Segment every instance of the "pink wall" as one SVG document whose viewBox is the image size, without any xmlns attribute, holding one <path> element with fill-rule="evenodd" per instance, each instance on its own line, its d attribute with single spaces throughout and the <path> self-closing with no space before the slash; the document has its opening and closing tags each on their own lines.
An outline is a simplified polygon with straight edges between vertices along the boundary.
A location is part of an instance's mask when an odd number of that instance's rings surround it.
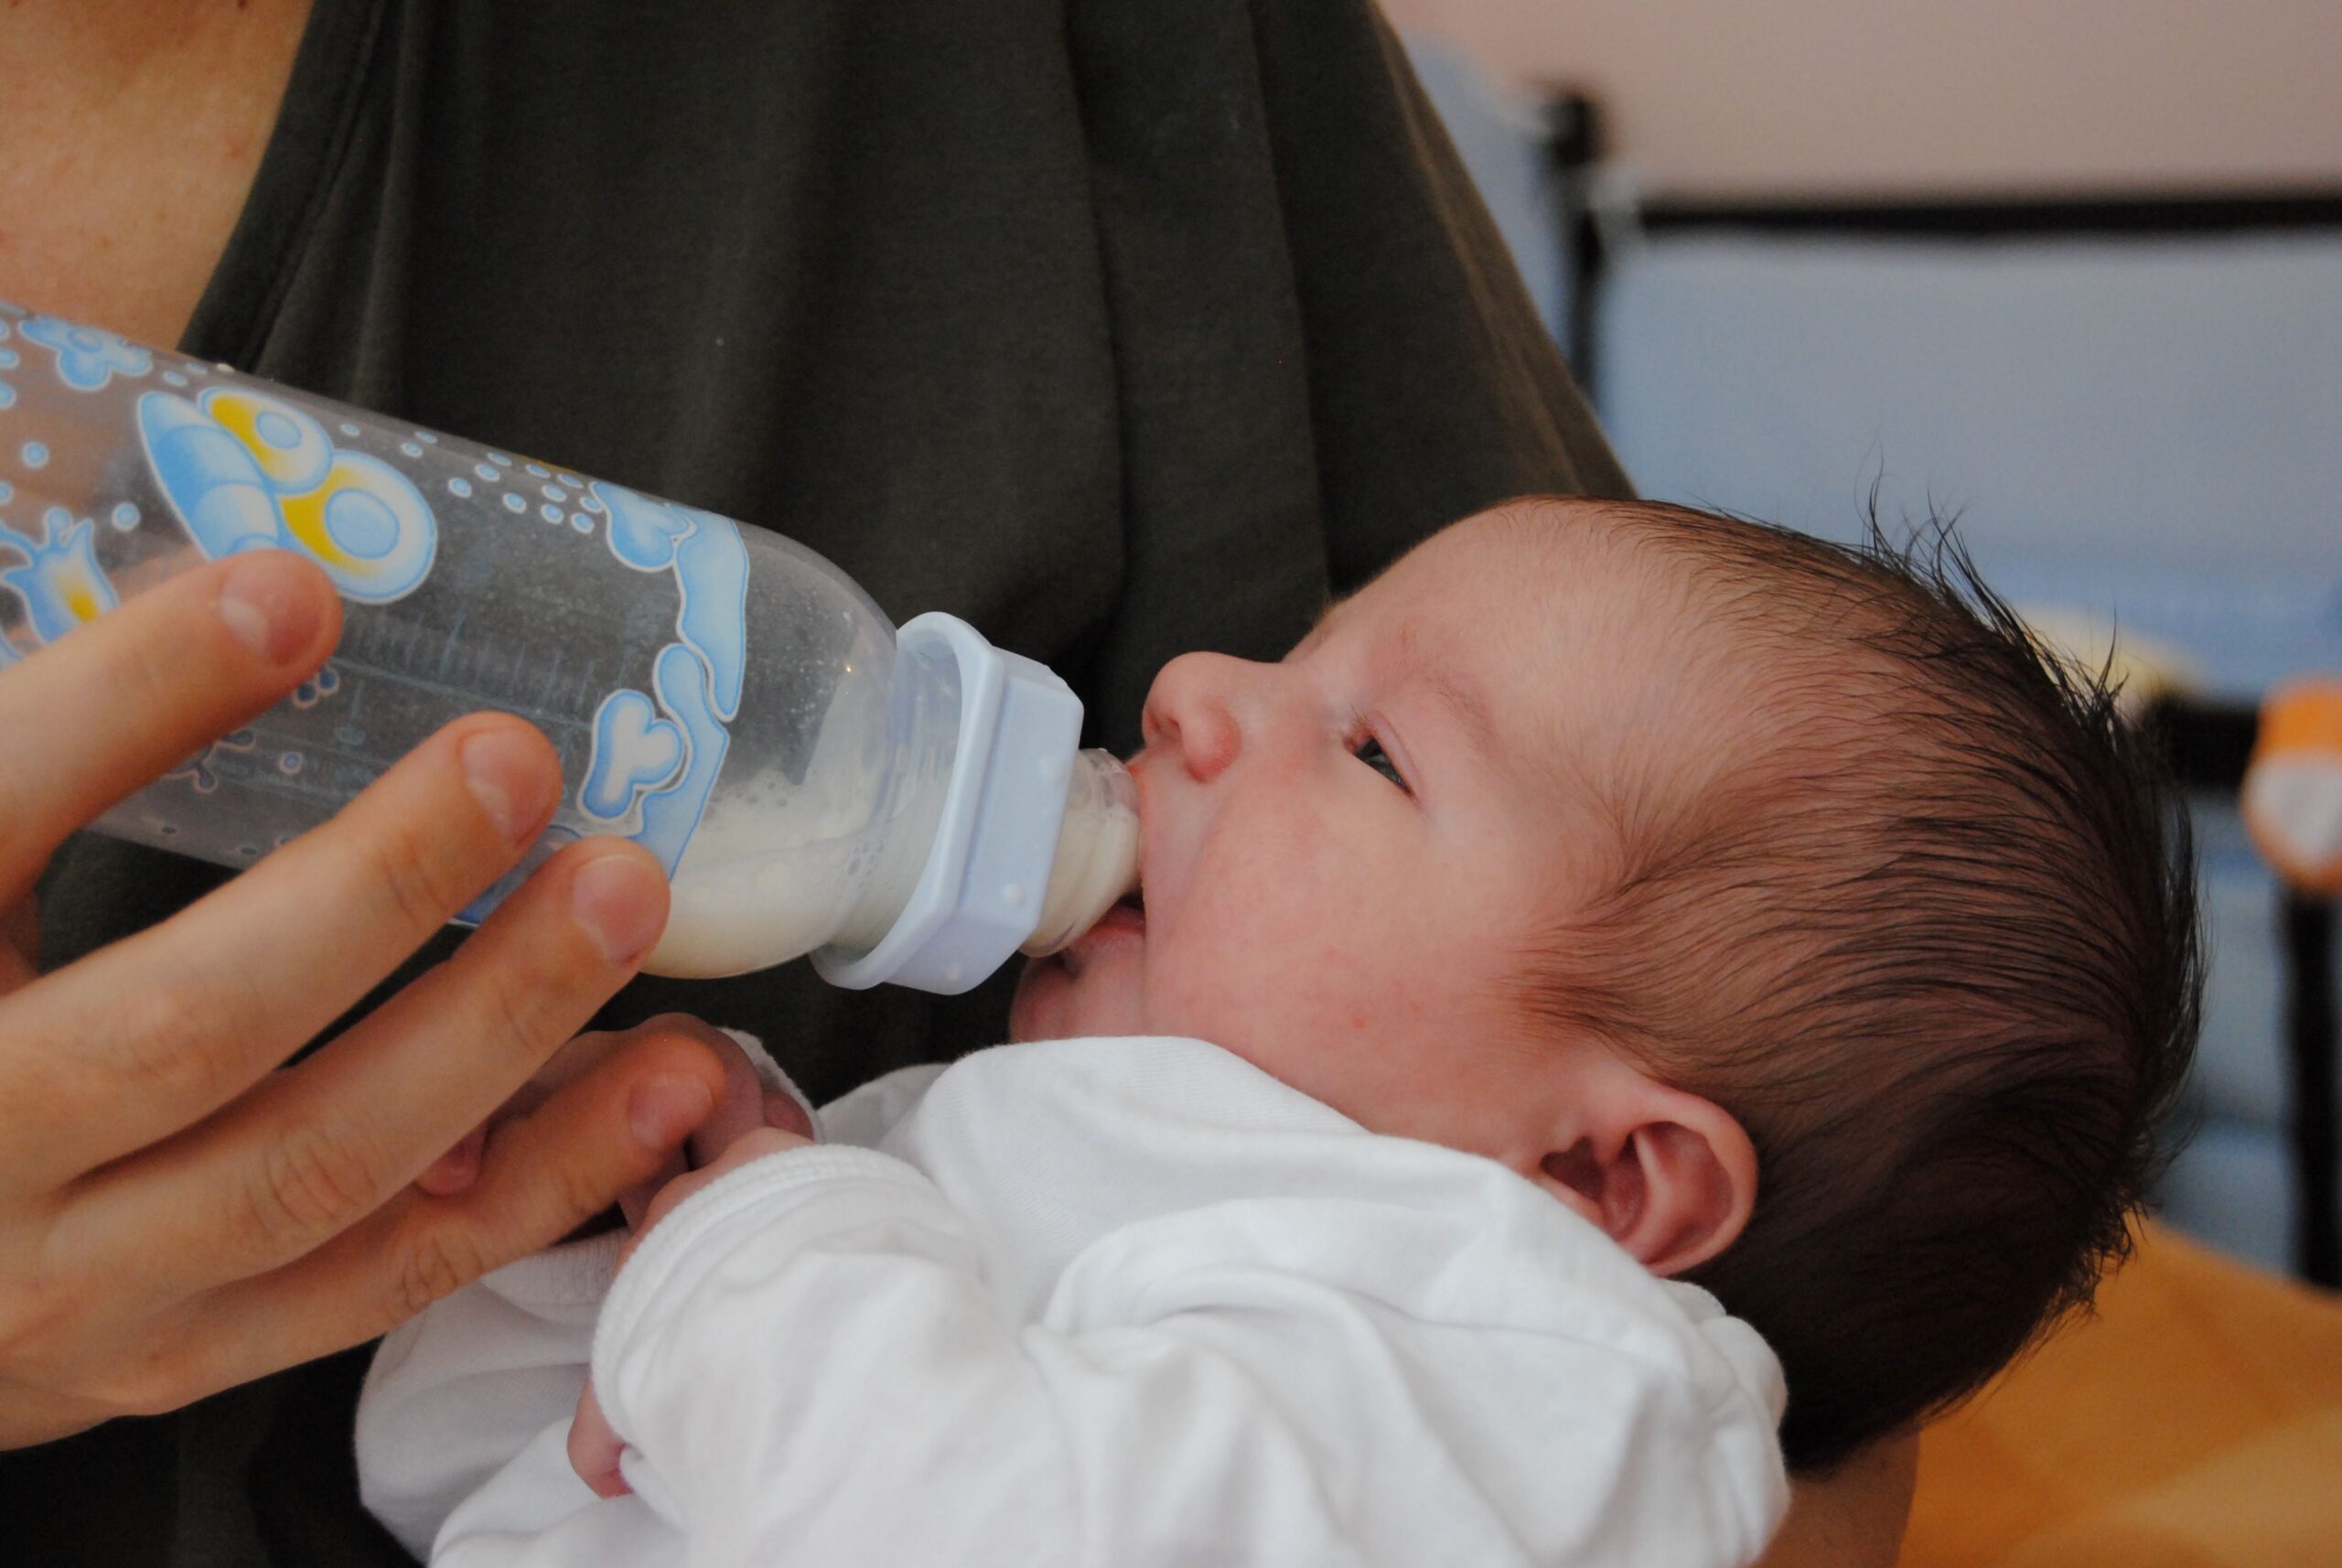
<svg viewBox="0 0 2342 1568">
<path fill-rule="evenodd" d="M 1563 83 L 1587 88 L 1604 103 L 1613 148 L 1650 190 L 1704 194 L 1982 188 L 1994 190 L 2342 183 L 2342 0 L 1382 0 L 1401 27 L 1446 38 L 1515 84 Z"/>
</svg>

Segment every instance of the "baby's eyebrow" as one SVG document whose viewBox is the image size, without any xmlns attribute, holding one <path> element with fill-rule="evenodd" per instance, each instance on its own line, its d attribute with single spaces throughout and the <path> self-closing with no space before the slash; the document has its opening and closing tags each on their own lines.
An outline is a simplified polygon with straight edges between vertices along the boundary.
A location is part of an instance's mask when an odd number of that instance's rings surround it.
<svg viewBox="0 0 2342 1568">
<path fill-rule="evenodd" d="M 1404 665 L 1456 718 L 1468 738 L 1485 757 L 1501 761 L 1508 757 L 1491 711 L 1477 685 L 1464 678 L 1422 637 L 1413 622 L 1402 625 L 1396 639 Z"/>
<path fill-rule="evenodd" d="M 1336 597 L 1328 600 L 1316 617 L 1310 628 L 1293 646 L 1285 657 L 1292 658 L 1304 652 L 1326 635 L 1336 614 L 1346 601 L 1346 597 Z"/>
</svg>

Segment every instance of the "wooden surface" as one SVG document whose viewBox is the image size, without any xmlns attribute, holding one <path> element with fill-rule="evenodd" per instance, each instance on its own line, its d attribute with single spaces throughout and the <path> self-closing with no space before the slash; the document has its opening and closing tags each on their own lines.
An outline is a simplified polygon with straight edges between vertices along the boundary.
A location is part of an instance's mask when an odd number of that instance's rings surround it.
<svg viewBox="0 0 2342 1568">
<path fill-rule="evenodd" d="M 2280 1568 L 2342 1563 L 2342 1299 L 2256 1272 L 2151 1226 L 2133 1262 L 2101 1288 L 2098 1318 L 2067 1331 L 1922 1436 L 1918 1489 L 1900 1561 L 1902 1568 Z"/>
</svg>

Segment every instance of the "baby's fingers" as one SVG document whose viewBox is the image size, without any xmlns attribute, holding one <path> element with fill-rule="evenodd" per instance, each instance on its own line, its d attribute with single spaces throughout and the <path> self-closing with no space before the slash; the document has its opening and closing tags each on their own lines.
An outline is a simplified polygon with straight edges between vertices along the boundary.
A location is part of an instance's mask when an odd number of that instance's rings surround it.
<svg viewBox="0 0 2342 1568">
<path fill-rule="evenodd" d="M 714 1164 L 690 1171 L 660 1187 L 620 1252 L 621 1266 L 651 1230 L 691 1197 L 753 1161 L 793 1149 L 814 1146 L 811 1138 L 773 1127 L 761 1127 L 735 1141 Z"/>
<path fill-rule="evenodd" d="M 670 1184 L 686 1175 L 691 1168 L 682 1149 L 678 1149 L 656 1173 L 621 1192 L 618 1202 L 625 1222 L 630 1231 L 640 1230 L 648 1222 L 650 1210 L 658 1195 Z"/>
<path fill-rule="evenodd" d="M 607 1498 L 627 1495 L 631 1489 L 619 1470 L 624 1444 L 605 1416 L 590 1381 L 580 1395 L 567 1443 L 567 1455 L 575 1472 L 597 1497 Z"/>
<path fill-rule="evenodd" d="M 419 1190 L 435 1197 L 453 1197 L 467 1189 L 478 1176 L 489 1129 L 484 1125 L 474 1129 L 417 1176 L 414 1184 Z"/>
<path fill-rule="evenodd" d="M 721 1032 L 695 1020 L 687 1020 L 714 1044 L 725 1067 L 725 1081 L 716 1109 L 692 1136 L 689 1146 L 691 1164 L 695 1167 L 712 1165 L 739 1139 L 768 1125 L 763 1086 L 742 1048 Z"/>
</svg>

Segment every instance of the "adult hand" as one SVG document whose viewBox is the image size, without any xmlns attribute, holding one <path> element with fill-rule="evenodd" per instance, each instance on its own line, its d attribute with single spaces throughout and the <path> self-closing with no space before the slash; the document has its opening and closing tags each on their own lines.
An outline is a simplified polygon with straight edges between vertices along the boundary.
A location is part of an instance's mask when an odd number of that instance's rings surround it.
<svg viewBox="0 0 2342 1568">
<path fill-rule="evenodd" d="M 660 1169 L 723 1092 L 725 1070 L 701 1038 L 671 1031 L 640 1035 L 495 1139 L 475 1180 L 453 1197 L 410 1189 L 413 1179 L 500 1104 L 631 974 L 664 924 L 667 893 L 657 865 L 631 843 L 587 839 L 553 856 L 450 959 L 297 1066 L 280 1066 L 521 856 L 555 809 L 561 774 L 550 745 L 520 720 L 482 714 L 452 724 L 394 768 L 338 816 L 169 920 L 48 975 L 34 975 L 31 888 L 58 843 L 108 806 L 270 706 L 321 662 L 338 633 L 339 603 L 321 572 L 291 555 L 260 552 L 196 570 L 142 595 L 1 675 L 0 812 L 0 1446 L 52 1438 L 124 1412 L 152 1412 L 374 1336 L 475 1275 L 557 1238 Z"/>
<path fill-rule="evenodd" d="M 636 1046 L 646 1036 L 678 1035 L 700 1040 L 721 1064 L 724 1082 L 714 1108 L 658 1170 L 618 1195 L 626 1224 L 642 1229 L 650 1202 L 667 1184 L 689 1170 L 712 1164 L 746 1133 L 768 1126 L 809 1136 L 813 1131 L 810 1111 L 790 1094 L 765 1088 L 743 1047 L 725 1031 L 686 1014 L 660 1015 L 628 1030 L 586 1033 L 568 1041 L 491 1115 L 417 1176 L 417 1187 L 439 1197 L 465 1192 L 478 1178 L 489 1142 L 504 1125 L 526 1119 L 564 1090 Z"/>
</svg>

